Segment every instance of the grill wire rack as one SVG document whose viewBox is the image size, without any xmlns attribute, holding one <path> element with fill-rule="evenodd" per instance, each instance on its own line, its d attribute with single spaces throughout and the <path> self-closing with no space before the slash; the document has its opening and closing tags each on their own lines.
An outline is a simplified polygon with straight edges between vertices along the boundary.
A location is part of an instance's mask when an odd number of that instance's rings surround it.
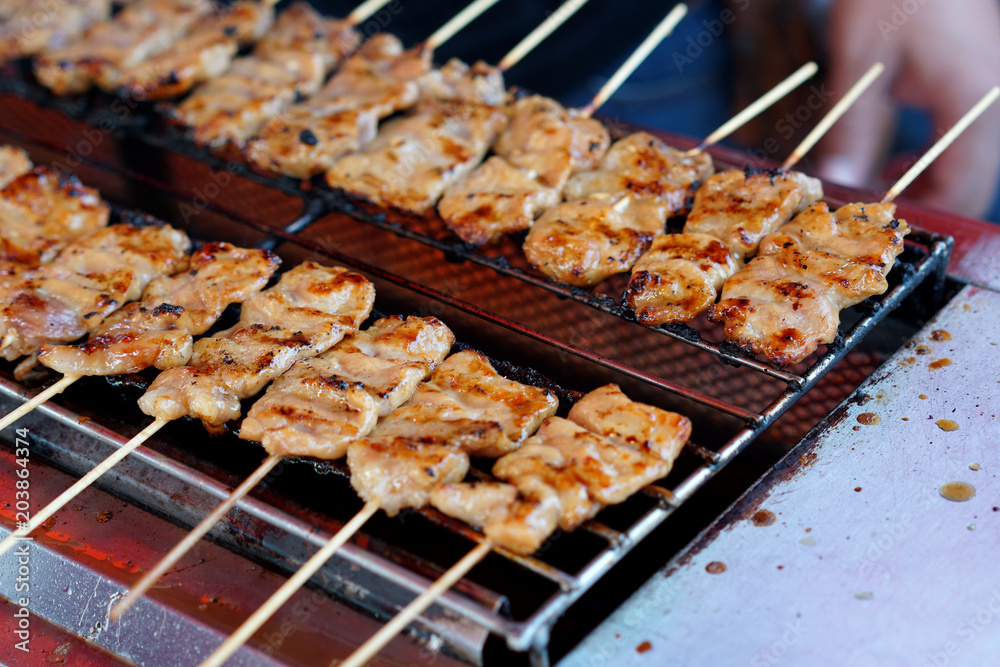
<svg viewBox="0 0 1000 667">
<path fill-rule="evenodd" d="M 235 229 L 251 230 L 265 238 L 257 245 L 286 250 L 285 254 L 322 258 L 360 271 L 373 279 L 470 317 L 470 321 L 531 341 L 563 359 L 570 358 L 633 383 L 650 402 L 691 414 L 698 424 L 719 421 L 734 425 L 712 443 L 702 441 L 699 430 L 668 479 L 646 488 L 625 520 L 604 521 L 605 512 L 579 529 L 599 544 L 581 565 L 567 568 L 544 553 L 525 558 L 498 548 L 495 553 L 515 567 L 544 582 L 551 593 L 530 608 L 516 611 L 453 591 L 442 598 L 439 605 L 502 638 L 511 651 L 528 652 L 533 666 L 549 665 L 549 636 L 555 622 L 634 548 L 811 389 L 920 287 L 934 299 L 943 299 L 945 272 L 952 245 L 952 239 L 913 227 L 904 253 L 890 275 L 890 291 L 846 313 L 837 342 L 793 369 L 776 368 L 748 356 L 718 340 L 717 332 L 698 324 L 643 329 L 680 350 L 679 355 L 694 353 L 726 370 L 705 386 L 683 381 L 660 370 L 600 353 L 474 303 L 474 299 L 452 294 L 388 269 L 384 263 L 363 259 L 328 242 L 330 236 L 311 232 L 346 218 L 418 244 L 458 267 L 474 266 L 523 286 L 526 295 L 546 293 L 636 328 L 632 314 L 615 299 L 623 283 L 612 281 L 591 291 L 554 284 L 528 268 L 511 240 L 497 248 L 475 249 L 449 236 L 434 216 L 414 220 L 354 201 L 319 184 L 257 174 L 244 165 L 193 145 L 185 132 L 165 125 L 153 108 L 141 108 L 123 120 L 111 111 L 111 99 L 98 95 L 72 100 L 56 99 L 23 76 L 5 77 L 0 96 L 0 132 L 57 151 L 66 151 L 59 134 L 48 135 L 26 116 L 39 111 L 72 117 L 70 133 L 100 127 L 127 156 L 119 163 L 96 154 L 82 163 L 118 175 L 127 182 L 139 183 L 203 210 L 235 221 Z M 177 186 L 150 166 L 149 153 L 183 157 L 186 162 L 229 174 L 299 202 L 302 210 L 291 222 L 271 223 L 255 212 L 252 202 L 239 211 L 210 202 L 202 205 L 189 188 Z M 374 576 L 387 577 L 417 594 L 431 583 L 424 575 L 402 573 L 378 557 L 358 557 L 353 546 L 347 555 Z M 711 390 L 732 381 L 735 372 L 751 375 L 744 383 L 754 387 L 760 378 L 777 386 L 760 405 L 748 406 L 731 388 L 718 397 Z M 429 508 L 418 512 L 425 519 L 472 543 L 484 539 L 480 533 Z M 585 388 L 560 378 L 567 397 Z M 318 544 L 325 536 L 313 532 L 308 538 Z M 220 240 L 233 240 L 230 232 L 222 231 Z M 4 104 L 25 106 L 3 111 Z M 459 339 L 472 343 L 467 334 Z"/>
</svg>

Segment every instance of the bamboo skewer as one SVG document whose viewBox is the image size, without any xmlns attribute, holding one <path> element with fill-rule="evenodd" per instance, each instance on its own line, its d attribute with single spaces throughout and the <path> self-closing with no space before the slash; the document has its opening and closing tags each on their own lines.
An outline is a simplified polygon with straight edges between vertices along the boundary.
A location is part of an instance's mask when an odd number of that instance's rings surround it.
<svg viewBox="0 0 1000 667">
<path fill-rule="evenodd" d="M 495 4 L 499 0 L 475 0 L 432 34 L 424 44 L 431 49 L 435 49 L 450 39 L 461 30 Z"/>
<path fill-rule="evenodd" d="M 684 153 L 688 156 L 694 155 L 715 144 L 727 137 L 810 78 L 819 70 L 815 62 L 808 62 L 791 75 L 777 85 L 727 121 L 707 137 L 696 147 Z"/>
<path fill-rule="evenodd" d="M 333 553 L 349 540 L 380 507 L 380 499 L 372 499 L 322 547 L 291 576 L 287 581 L 202 663 L 200 667 L 219 667 L 241 646 L 314 574 L 332 557 Z"/>
<path fill-rule="evenodd" d="M 553 32 L 578 11 L 589 0 L 568 0 L 524 38 L 500 60 L 497 66 L 499 70 L 506 71 L 518 63 Z"/>
<path fill-rule="evenodd" d="M 355 26 L 369 18 L 384 6 L 390 2 L 390 0 L 366 0 L 352 11 L 345 19 L 350 25 Z"/>
<path fill-rule="evenodd" d="M 53 397 L 61 393 L 82 376 L 75 375 L 65 375 L 61 379 L 44 390 L 23 404 L 0 419 L 0 431 L 5 429 L 16 421 Z"/>
<path fill-rule="evenodd" d="M 865 92 L 884 70 L 884 65 L 880 62 L 876 62 L 869 69 L 830 110 L 796 148 L 791 153 L 781 166 L 781 170 L 787 170 L 794 166 L 847 111 L 860 96 Z"/>
<path fill-rule="evenodd" d="M 373 657 L 388 643 L 425 610 L 433 604 L 436 599 L 459 581 L 491 552 L 495 544 L 488 539 L 480 543 L 447 571 L 429 587 L 412 601 L 344 661 L 339 663 L 339 667 L 360 667 Z"/>
<path fill-rule="evenodd" d="M 579 110 L 581 117 L 589 117 L 610 98 L 638 66 L 645 60 L 664 38 L 668 36 L 687 13 L 687 6 L 682 3 L 675 6 L 659 24 L 601 88 L 588 105 Z"/>
<path fill-rule="evenodd" d="M 881 202 L 891 202 L 897 197 L 942 153 L 950 146 L 952 142 L 995 102 L 1000 95 L 1000 86 L 995 86 L 975 105 L 947 132 L 888 190 Z"/>
<path fill-rule="evenodd" d="M 55 499 L 33 514 L 28 522 L 14 531 L 0 542 L 0 557 L 15 545 L 18 540 L 25 537 L 47 520 L 56 512 L 68 503 L 126 456 L 137 448 L 168 423 L 166 420 L 156 419 L 128 442 L 91 470 Z"/>
<path fill-rule="evenodd" d="M 151 569 L 146 572 L 140 580 L 129 589 L 125 596 L 120 599 L 111 610 L 108 620 L 115 621 L 126 612 L 174 565 L 189 551 L 244 497 L 269 474 L 281 459 L 280 455 L 273 454 L 268 456 L 252 474 L 230 493 L 228 497 L 200 522 Z"/>
</svg>

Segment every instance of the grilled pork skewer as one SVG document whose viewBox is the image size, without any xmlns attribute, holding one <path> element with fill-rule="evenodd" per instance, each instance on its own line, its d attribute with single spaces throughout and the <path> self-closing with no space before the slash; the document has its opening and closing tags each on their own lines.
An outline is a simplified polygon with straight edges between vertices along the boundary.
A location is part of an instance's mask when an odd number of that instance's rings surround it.
<svg viewBox="0 0 1000 667">
<path fill-rule="evenodd" d="M 429 494 L 436 485 L 448 480 L 457 481 L 464 477 L 469 467 L 469 455 L 496 456 L 514 449 L 530 435 L 546 417 L 555 413 L 558 401 L 550 392 L 501 378 L 482 355 L 468 350 L 451 356 L 436 368 L 428 381 L 421 384 L 410 400 L 381 420 L 367 437 L 354 440 L 348 445 L 348 460 L 352 473 L 352 485 L 366 501 L 365 507 L 291 577 L 287 582 L 201 665 L 206 666 L 220 665 L 266 621 L 380 507 L 392 516 L 402 508 L 425 506 Z"/>
<path fill-rule="evenodd" d="M 21 379 L 37 364 L 36 357 L 42 344 L 48 342 L 70 342 L 92 331 L 109 315 L 128 301 L 137 299 L 147 284 L 155 277 L 174 273 L 185 268 L 190 241 L 184 233 L 166 225 L 146 225 L 118 224 L 103 229 L 71 244 L 52 263 L 27 272 L 22 278 L 0 285 L 0 329 L 3 333 L 0 353 L 7 361 L 27 356 L 15 370 L 15 377 Z"/>
<path fill-rule="evenodd" d="M 468 73 L 481 80 L 471 94 L 438 93 L 432 89 L 423 94 L 422 102 L 410 116 L 386 123 L 370 146 L 358 153 L 341 158 L 326 175 L 330 186 L 362 199 L 420 216 L 430 209 L 450 186 L 475 169 L 506 125 L 506 117 L 499 109 L 506 99 L 501 70 L 479 63 L 467 71 L 455 60 L 438 71 L 445 77 Z M 637 53 L 641 58 L 629 60 L 633 68 L 672 27 L 684 13 L 685 7 L 681 4 L 654 33 L 655 41 L 646 41 Z M 496 164 L 494 160 L 486 176 L 495 176 Z M 448 215 L 462 215 L 451 211 Z"/>
<path fill-rule="evenodd" d="M 785 366 L 803 361 L 821 345 L 833 342 L 839 327 L 839 311 L 887 289 L 886 276 L 903 248 L 903 239 L 910 229 L 905 221 L 896 219 L 892 200 L 1000 95 L 1000 87 L 995 87 L 950 130 L 891 188 L 879 204 L 848 204 L 832 213 L 826 204 L 814 205 L 764 239 L 759 254 L 745 268 L 728 279 L 723 288 L 720 302 L 710 309 L 712 321 L 724 325 L 726 337 L 754 354 L 762 354 L 769 362 Z"/>
<path fill-rule="evenodd" d="M 300 98 L 314 95 L 320 88 L 327 75 L 358 47 L 362 36 L 353 28 L 388 1 L 365 2 L 343 20 L 328 19 L 319 15 L 305 2 L 297 2 L 279 15 L 273 28 L 258 42 L 250 56 L 236 58 L 226 73 L 195 89 L 192 94 L 170 111 L 171 118 L 179 124 L 192 128 L 196 143 L 215 149 L 231 146 L 239 149 L 271 119 L 277 117 Z"/>
<path fill-rule="evenodd" d="M 506 483 L 487 482 L 478 484 L 446 483 L 438 486 L 431 495 L 431 502 L 441 511 L 484 528 L 486 538 L 342 663 L 342 667 L 361 667 L 443 593 L 463 577 L 496 546 L 503 546 L 523 555 L 535 552 L 558 526 L 566 531 L 576 528 L 605 505 L 619 503 L 647 485 L 667 475 L 690 435 L 691 425 L 687 417 L 629 400 L 614 384 L 590 392 L 571 409 L 567 419 L 551 416 L 520 448 L 496 461 L 492 472 Z"/>
<path fill-rule="evenodd" d="M 33 165 L 26 151 L 18 147 L 7 145 L 0 145 L 0 188 L 4 188 L 13 180 L 31 170 Z"/>
<path fill-rule="evenodd" d="M 367 435 L 375 426 L 376 421 L 409 399 L 417 387 L 446 356 L 454 342 L 454 334 L 436 318 L 396 317 L 379 319 L 367 329 L 346 337 L 323 355 L 297 362 L 273 383 L 249 411 L 240 431 L 241 438 L 262 443 L 269 455 L 257 469 L 155 566 L 147 571 L 111 611 L 110 619 L 115 620 L 128 610 L 145 592 L 206 534 L 244 496 L 285 456 L 311 456 L 327 459 L 343 457 L 349 440 Z"/>
<path fill-rule="evenodd" d="M 406 52 L 395 37 L 385 34 L 375 35 L 342 67 L 320 93 L 269 122 L 259 136 L 248 143 L 247 156 L 259 169 L 307 179 L 329 170 L 336 159 L 369 144 L 376 136 L 378 122 L 393 113 L 413 106 L 420 98 L 419 78 L 430 72 L 433 53 L 454 30 L 439 31 L 426 42 Z M 514 64 L 587 1 L 573 0 L 575 4 L 564 11 L 554 13 L 516 47 L 502 62 L 501 70 Z"/>
<path fill-rule="evenodd" d="M 271 26 L 274 20 L 273 6 L 277 0 L 240 0 L 229 8 L 199 23 L 164 51 L 122 72 L 120 78 L 120 92 L 132 98 L 142 100 L 161 100 L 178 96 L 191 90 L 195 85 L 221 75 L 229 68 L 239 48 L 247 46 L 261 38 Z"/>
<path fill-rule="evenodd" d="M 305 262 L 284 274 L 275 286 L 251 296 L 243 303 L 239 322 L 231 328 L 195 342 L 192 358 L 187 366 L 172 368 L 160 374 L 139 401 L 140 409 L 156 418 L 151 424 L 34 515 L 30 521 L 0 542 L 0 555 L 9 550 L 18 539 L 27 535 L 170 421 L 185 416 L 198 417 L 210 432 L 219 432 L 225 423 L 240 416 L 240 401 L 256 394 L 298 360 L 321 354 L 357 328 L 372 309 L 375 288 L 362 276 L 343 268 L 322 266 L 312 262 Z"/>
<path fill-rule="evenodd" d="M 617 141 L 604 156 L 598 169 L 578 173 L 567 182 L 564 191 L 567 202 L 548 210 L 532 227 L 522 248 L 532 265 L 555 281 L 582 287 L 594 286 L 614 274 L 629 270 L 655 239 L 664 234 L 666 218 L 684 211 L 691 193 L 699 182 L 714 173 L 711 157 L 703 149 L 720 140 L 765 109 L 814 74 L 818 67 L 813 63 L 808 63 L 714 132 L 698 148 L 681 152 L 643 131 Z"/>
<path fill-rule="evenodd" d="M 0 64 L 7 60 L 31 55 L 52 49 L 58 49 L 71 42 L 93 24 L 108 17 L 111 10 L 111 0 L 62 0 L 56 3 L 45 0 L 27 0 L 9 8 L 0 19 Z"/>
<path fill-rule="evenodd" d="M 660 236 L 654 240 L 650 249 L 635 265 L 623 301 L 635 311 L 639 322 L 648 326 L 691 320 L 714 303 L 726 279 L 742 268 L 746 260 L 756 254 L 762 238 L 790 220 L 794 216 L 821 199 L 822 186 L 819 180 L 790 170 L 848 109 L 883 71 L 882 63 L 876 63 L 821 120 L 778 170 L 760 171 L 728 171 L 715 174 L 698 189 L 682 233 Z"/>
<path fill-rule="evenodd" d="M 47 51 L 34 59 L 35 75 L 41 83 L 58 95 L 72 94 L 85 92 L 95 84 L 110 92 L 118 88 L 123 71 L 134 68 L 149 58 L 164 51 L 194 25 L 213 11 L 212 0 L 138 0 L 127 6 L 113 18 L 96 24 L 86 31 L 81 38 L 62 48 Z"/>
<path fill-rule="evenodd" d="M 32 169 L 25 153 L 8 149 L 4 153 L 7 166 L 5 174 L 10 177 L 0 194 L 0 275 L 15 276 L 52 261 L 70 243 L 98 231 L 106 226 L 109 218 L 109 208 L 96 191 L 83 185 L 76 176 L 48 167 L 36 167 Z"/>
</svg>

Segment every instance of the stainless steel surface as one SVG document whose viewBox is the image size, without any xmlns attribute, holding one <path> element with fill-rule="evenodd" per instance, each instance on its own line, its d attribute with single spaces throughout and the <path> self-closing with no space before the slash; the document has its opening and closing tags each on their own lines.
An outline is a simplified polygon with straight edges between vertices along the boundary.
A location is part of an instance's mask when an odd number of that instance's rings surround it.
<svg viewBox="0 0 1000 667">
<path fill-rule="evenodd" d="M 885 665 L 992 665 L 1000 654 L 1000 492 L 998 351 L 1000 347 L 1000 293 L 968 286 L 825 421 L 687 551 L 667 565 L 559 664 L 563 667 L 597 667 L 603 665 L 839 665 L 862 667 Z M 954 480 L 974 485 L 976 496 L 965 503 L 943 499 L 939 487 Z M 945 431 L 937 420 L 955 421 L 958 430 Z"/>
</svg>

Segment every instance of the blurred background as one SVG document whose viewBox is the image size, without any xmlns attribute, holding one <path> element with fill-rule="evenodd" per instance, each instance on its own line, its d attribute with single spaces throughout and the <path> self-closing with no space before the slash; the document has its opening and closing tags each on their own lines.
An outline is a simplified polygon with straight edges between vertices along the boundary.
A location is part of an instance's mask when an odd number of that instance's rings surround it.
<svg viewBox="0 0 1000 667">
<path fill-rule="evenodd" d="M 821 73 L 728 140 L 727 144 L 746 152 L 748 162 L 780 162 L 819 119 L 828 106 L 876 60 L 885 62 L 888 70 L 824 142 L 800 163 L 798 168 L 844 185 L 882 190 L 1000 78 L 1000 2 L 986 0 L 694 0 L 688 16 L 598 113 L 609 125 L 638 125 L 701 138 L 809 59 L 821 64 Z M 506 74 L 508 84 L 555 98 L 567 106 L 583 106 L 675 3 L 649 0 L 590 0 L 567 23 Z M 906 195 L 952 212 L 1000 223 L 1000 108 L 997 104 Z M 502 0 L 442 48 L 436 59 L 440 63 L 451 57 L 495 63 L 528 32 L 563 3 L 554 0 Z M 410 46 L 425 38 L 467 4 L 467 0 L 395 0 L 362 27 L 364 32 L 391 31 Z M 330 15 L 346 15 L 356 3 L 342 0 L 311 0 L 313 5 Z"/>
</svg>

